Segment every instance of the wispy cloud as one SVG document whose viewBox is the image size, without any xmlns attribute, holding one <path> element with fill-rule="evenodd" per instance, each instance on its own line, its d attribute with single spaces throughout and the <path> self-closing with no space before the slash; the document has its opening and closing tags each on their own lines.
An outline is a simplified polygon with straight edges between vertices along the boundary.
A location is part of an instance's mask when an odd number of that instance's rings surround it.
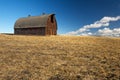
<svg viewBox="0 0 120 80">
<path fill-rule="evenodd" d="M 91 29 L 98 28 L 98 29 L 102 27 L 106 27 L 110 25 L 110 22 L 115 21 L 116 21 L 120 20 L 120 16 L 116 16 L 118 17 L 103 17 L 101 20 L 97 21 L 96 21 L 92 24 L 86 25 L 75 31 L 68 32 L 67 35 L 93 35 L 96 33 L 93 33 L 89 30 Z M 110 31 L 113 31 L 109 34 L 113 34 L 111 33 L 113 32 L 118 28 L 116 28 L 112 30 L 109 29 L 109 28 L 105 28 L 102 30 L 98 30 L 97 34 L 98 32 L 100 36 L 100 33 L 105 34 L 104 32 L 108 30 L 107 29 Z M 116 32 L 119 34 L 119 31 Z M 117 34 L 117 36 L 118 36 L 118 35 Z"/>
<path fill-rule="evenodd" d="M 112 29 L 108 28 L 103 28 L 105 29 L 99 29 L 97 34 L 101 36 L 111 36 L 120 37 L 120 28 L 116 28 Z"/>
</svg>

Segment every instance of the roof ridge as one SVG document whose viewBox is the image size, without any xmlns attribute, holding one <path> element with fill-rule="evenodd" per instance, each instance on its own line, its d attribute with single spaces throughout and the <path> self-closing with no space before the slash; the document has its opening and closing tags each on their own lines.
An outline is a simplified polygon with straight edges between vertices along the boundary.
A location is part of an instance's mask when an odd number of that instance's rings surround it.
<svg viewBox="0 0 120 80">
<path fill-rule="evenodd" d="M 22 19 L 34 17 L 40 17 L 45 16 L 56 15 L 54 14 L 43 14 L 45 15 L 40 15 L 34 16 L 22 17 L 17 20 Z"/>
</svg>

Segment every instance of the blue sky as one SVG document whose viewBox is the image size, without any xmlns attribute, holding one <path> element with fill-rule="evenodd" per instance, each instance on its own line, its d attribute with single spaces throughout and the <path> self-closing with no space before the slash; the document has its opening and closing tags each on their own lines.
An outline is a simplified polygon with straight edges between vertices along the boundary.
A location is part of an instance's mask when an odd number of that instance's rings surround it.
<svg viewBox="0 0 120 80">
<path fill-rule="evenodd" d="M 83 33 L 87 35 L 96 34 L 106 34 L 106 32 L 110 32 L 108 33 L 113 34 L 113 32 L 119 35 L 120 35 L 120 23 L 119 19 L 120 13 L 120 0 L 0 0 L 0 33 L 13 33 L 14 31 L 13 27 L 16 20 L 21 17 L 27 17 L 29 14 L 33 16 L 37 16 L 42 14 L 43 13 L 49 14 L 51 13 L 55 13 L 58 25 L 58 34 L 64 34 L 79 35 L 83 34 Z M 105 24 L 110 24 L 107 26 L 103 26 L 105 25 L 95 28 L 94 25 L 90 28 L 87 29 L 87 31 L 79 32 L 77 32 L 81 29 L 84 29 L 84 26 L 92 24 L 95 24 L 96 21 L 99 21 L 103 19 L 107 20 L 109 21 Z M 114 21 L 113 19 L 114 17 Z M 116 19 L 117 17 L 117 21 Z"/>
</svg>

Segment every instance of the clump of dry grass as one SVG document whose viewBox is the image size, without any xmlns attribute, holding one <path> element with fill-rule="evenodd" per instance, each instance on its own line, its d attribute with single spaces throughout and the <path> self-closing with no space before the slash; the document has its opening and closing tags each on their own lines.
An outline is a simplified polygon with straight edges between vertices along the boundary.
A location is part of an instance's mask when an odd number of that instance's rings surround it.
<svg viewBox="0 0 120 80">
<path fill-rule="evenodd" d="M 6 35 L 0 35 L 0 80 L 120 80 L 120 38 L 115 38 L 95 37 L 88 37 L 68 36 L 26 36 Z"/>
</svg>

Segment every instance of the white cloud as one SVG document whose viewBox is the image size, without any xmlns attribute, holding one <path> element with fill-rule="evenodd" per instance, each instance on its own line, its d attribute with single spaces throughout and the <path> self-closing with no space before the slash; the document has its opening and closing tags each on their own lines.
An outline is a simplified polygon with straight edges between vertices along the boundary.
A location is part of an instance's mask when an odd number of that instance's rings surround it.
<svg viewBox="0 0 120 80">
<path fill-rule="evenodd" d="M 103 28 L 105 29 L 99 29 L 98 31 L 98 35 L 103 36 L 109 36 L 120 37 L 120 28 L 116 28 L 112 29 L 108 28 Z"/>
<path fill-rule="evenodd" d="M 100 20 L 101 23 L 109 23 L 111 21 L 116 21 L 120 19 L 120 16 L 116 16 L 118 17 L 105 17 Z"/>
<path fill-rule="evenodd" d="M 90 32 L 85 32 L 87 33 L 83 33 L 80 35 L 85 36 L 90 36 L 94 34 Z"/>
<path fill-rule="evenodd" d="M 65 34 L 70 35 L 94 35 L 95 33 L 90 32 L 90 28 L 91 29 L 97 28 L 106 27 L 110 25 L 110 22 L 115 21 L 116 21 L 120 20 L 120 16 L 116 16 L 118 17 L 104 17 L 100 20 L 93 23 L 94 24 L 86 25 L 75 31 L 72 31 Z M 119 33 L 118 29 L 116 28 L 112 30 L 111 30 L 108 28 L 104 28 L 103 30 L 99 30 L 98 32 L 99 34 L 102 33 L 106 34 L 104 33 L 108 34 L 112 34 L 112 32 L 116 32 L 116 34 Z"/>
<path fill-rule="evenodd" d="M 99 28 L 103 26 L 109 26 L 109 23 L 103 23 L 99 21 L 95 22 L 94 24 L 86 25 L 83 27 L 87 29 L 94 28 Z"/>
</svg>

